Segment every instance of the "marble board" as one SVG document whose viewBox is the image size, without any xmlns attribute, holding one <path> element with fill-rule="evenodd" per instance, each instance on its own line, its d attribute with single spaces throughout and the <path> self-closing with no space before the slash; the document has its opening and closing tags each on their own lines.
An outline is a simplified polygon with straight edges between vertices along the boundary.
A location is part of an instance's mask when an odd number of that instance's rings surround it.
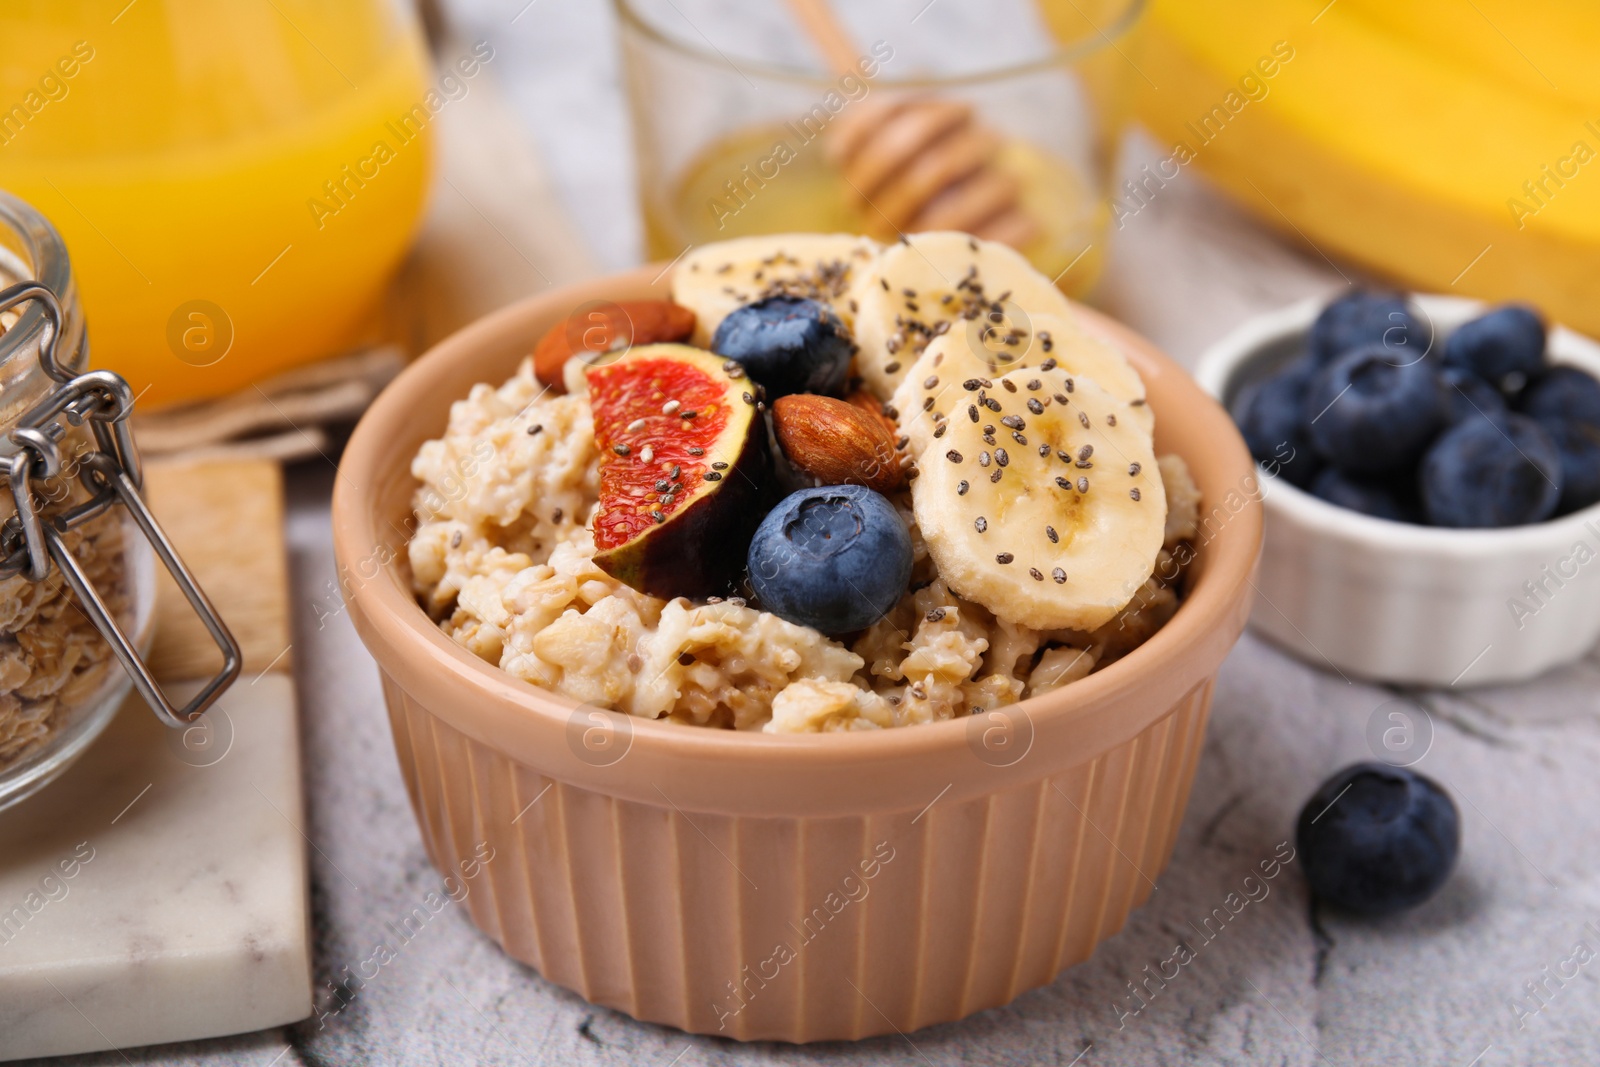
<svg viewBox="0 0 1600 1067">
<path fill-rule="evenodd" d="M 251 462 L 150 468 L 147 485 L 153 509 L 245 648 L 245 672 L 199 726 L 169 731 L 133 694 L 103 736 L 56 783 L 0 815 L 0 1060 L 114 1049 L 255 1030 L 304 1018 L 311 1010 L 306 854 L 295 690 L 290 672 L 281 476 L 273 463 Z M 158 592 L 158 637 L 152 660 L 177 693 L 198 688 L 193 678 L 212 666 L 180 619 L 174 586 Z M 231 536 L 217 538 L 219 518 Z"/>
</svg>

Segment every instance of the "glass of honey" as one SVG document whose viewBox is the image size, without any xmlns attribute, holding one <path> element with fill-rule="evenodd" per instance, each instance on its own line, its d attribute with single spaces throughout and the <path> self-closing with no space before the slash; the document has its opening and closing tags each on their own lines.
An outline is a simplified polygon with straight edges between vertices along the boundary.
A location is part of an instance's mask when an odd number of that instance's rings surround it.
<svg viewBox="0 0 1600 1067">
<path fill-rule="evenodd" d="M 1012 243 L 1071 297 L 1089 296 L 1104 262 L 1110 179 L 1138 61 L 1133 34 L 1143 0 L 999 0 L 981 5 L 932 2 L 922 7 L 875 0 L 832 4 L 856 55 L 854 63 L 826 59 L 785 4 L 731 4 L 722 0 L 614 0 L 621 27 L 623 65 L 631 106 L 647 251 L 652 260 L 670 261 L 694 245 L 748 235 L 788 231 L 855 232 L 886 240 L 920 229 L 963 228 Z M 864 152 L 892 163 L 899 177 L 881 184 Z M 996 226 L 982 214 L 990 208 L 1024 224 Z M 908 188 L 929 202 L 925 210 L 903 202 Z M 977 224 L 922 224 L 925 220 L 963 218 Z M 943 210 L 959 188 L 970 202 Z M 908 108 L 921 108 L 914 121 L 895 114 Z M 998 191 L 998 199 L 972 191 L 980 186 Z"/>
</svg>

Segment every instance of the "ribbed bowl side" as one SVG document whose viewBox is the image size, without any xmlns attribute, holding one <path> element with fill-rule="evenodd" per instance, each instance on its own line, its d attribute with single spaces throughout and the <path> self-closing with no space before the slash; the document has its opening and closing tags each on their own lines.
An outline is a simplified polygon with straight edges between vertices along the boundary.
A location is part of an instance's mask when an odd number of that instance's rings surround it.
<svg viewBox="0 0 1600 1067">
<path fill-rule="evenodd" d="M 1086 958 L 1148 897 L 1173 848 L 1200 753 L 1213 683 L 1209 678 L 1133 739 L 1085 763 L 1048 776 L 1030 777 L 1020 761 L 1016 786 L 958 802 L 943 797 L 946 782 L 928 782 L 926 799 L 903 811 L 844 818 L 753 818 L 681 810 L 665 793 L 658 807 L 556 782 L 448 726 L 385 676 L 385 689 L 399 760 L 431 860 L 447 875 L 494 850 L 465 898 L 473 920 L 511 955 L 588 999 L 652 1022 L 745 1040 L 817 1041 L 913 1030 L 1000 1005 Z"/>
</svg>

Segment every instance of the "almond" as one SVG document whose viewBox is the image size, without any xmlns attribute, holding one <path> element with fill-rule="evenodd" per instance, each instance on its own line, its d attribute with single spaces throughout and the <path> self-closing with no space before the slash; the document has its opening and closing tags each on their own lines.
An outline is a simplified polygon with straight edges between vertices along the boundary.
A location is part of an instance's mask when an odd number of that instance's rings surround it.
<svg viewBox="0 0 1600 1067">
<path fill-rule="evenodd" d="M 863 389 L 857 389 L 844 398 L 847 403 L 869 413 L 881 422 L 892 437 L 898 435 L 898 427 L 894 420 L 884 413 L 884 404 L 873 394 Z"/>
<path fill-rule="evenodd" d="M 696 321 L 695 312 L 666 300 L 612 302 L 600 301 L 581 306 L 542 335 L 534 351 L 534 367 L 537 378 L 554 392 L 564 392 L 563 368 L 568 359 L 575 354 L 620 351 L 636 345 L 685 341 L 693 332 Z"/>
<path fill-rule="evenodd" d="M 772 406 L 773 426 L 778 443 L 792 466 L 826 485 L 855 484 L 886 494 L 902 486 L 904 478 L 892 433 L 886 426 L 884 417 L 842 400 L 810 394 L 794 394 L 779 398 Z"/>
</svg>

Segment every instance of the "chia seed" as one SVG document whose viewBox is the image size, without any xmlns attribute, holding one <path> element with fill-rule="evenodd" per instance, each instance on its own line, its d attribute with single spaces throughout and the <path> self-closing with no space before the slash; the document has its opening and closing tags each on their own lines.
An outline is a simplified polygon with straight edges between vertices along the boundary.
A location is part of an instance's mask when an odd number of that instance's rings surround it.
<svg viewBox="0 0 1600 1067">
<path fill-rule="evenodd" d="M 1013 562 L 1014 558 L 1013 554 L 1006 552 L 1001 552 L 996 555 L 996 562 L 1002 565 L 1007 565 Z"/>
<path fill-rule="evenodd" d="M 986 532 L 987 528 L 987 521 L 985 517 L 979 515 L 974 522 L 974 526 L 977 532 L 982 533 Z"/>
<path fill-rule="evenodd" d="M 1053 569 L 1052 574 L 1054 581 L 1058 584 L 1064 584 L 1068 577 L 1062 568 L 1058 567 Z"/>
</svg>

